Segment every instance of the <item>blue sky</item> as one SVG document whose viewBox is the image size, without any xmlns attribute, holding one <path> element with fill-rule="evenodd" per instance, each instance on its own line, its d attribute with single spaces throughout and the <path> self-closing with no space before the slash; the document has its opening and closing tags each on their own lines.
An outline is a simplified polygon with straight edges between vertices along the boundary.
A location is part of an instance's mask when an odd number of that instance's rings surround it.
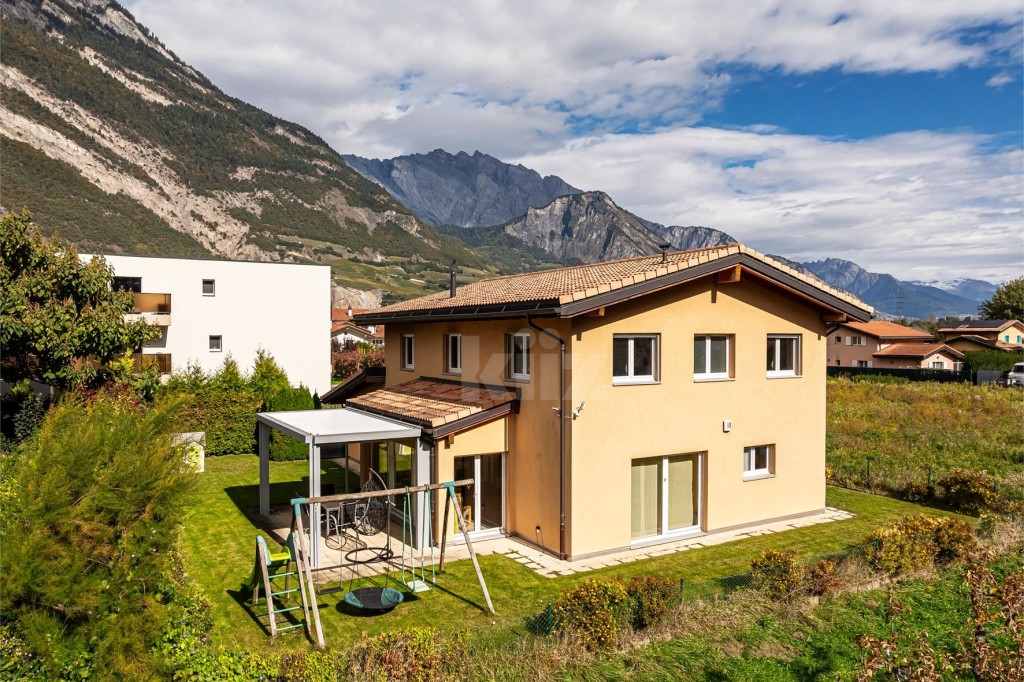
<svg viewBox="0 0 1024 682">
<path fill-rule="evenodd" d="M 804 261 L 836 255 L 905 279 L 949 279 L 968 276 L 1001 282 L 1024 272 L 1024 183 L 1022 61 L 1024 9 L 1019 0 L 863 0 L 845 3 L 834 0 L 659 0 L 603 2 L 580 0 L 335 2 L 331 0 L 193 2 L 189 0 L 129 0 L 128 9 L 184 60 L 199 69 L 226 92 L 310 128 L 340 152 L 381 158 L 442 148 L 452 152 L 477 150 L 560 177 L 577 187 L 607 191 L 621 206 L 658 223 L 714 226 L 762 251 Z"/>
</svg>

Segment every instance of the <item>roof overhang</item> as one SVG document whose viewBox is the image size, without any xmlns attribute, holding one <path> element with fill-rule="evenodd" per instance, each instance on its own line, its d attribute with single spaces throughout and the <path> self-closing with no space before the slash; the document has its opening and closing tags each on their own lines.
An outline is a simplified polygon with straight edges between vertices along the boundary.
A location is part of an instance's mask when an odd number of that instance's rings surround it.
<svg viewBox="0 0 1024 682">
<path fill-rule="evenodd" d="M 420 437 L 423 429 L 417 426 L 381 416 L 346 407 L 341 409 L 330 409 L 257 413 L 257 421 L 306 443 L 316 445 L 352 443 Z"/>
<path fill-rule="evenodd" d="M 860 307 L 749 254 L 740 252 L 707 262 L 680 269 L 670 273 L 577 300 L 563 303 L 556 299 L 492 305 L 413 310 L 384 313 L 368 313 L 354 316 L 358 324 L 379 324 L 391 322 L 423 322 L 471 319 L 502 319 L 521 317 L 574 317 L 696 279 L 739 266 L 743 274 L 749 275 L 782 289 L 792 296 L 830 312 L 846 316 L 858 321 L 871 320 L 872 309 Z"/>
</svg>

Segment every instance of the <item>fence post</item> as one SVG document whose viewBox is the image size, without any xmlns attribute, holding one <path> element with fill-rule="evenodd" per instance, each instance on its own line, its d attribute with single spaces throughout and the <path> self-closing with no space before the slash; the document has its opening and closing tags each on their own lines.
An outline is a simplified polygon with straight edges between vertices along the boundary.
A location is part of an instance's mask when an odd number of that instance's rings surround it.
<svg viewBox="0 0 1024 682">
<path fill-rule="evenodd" d="M 928 467 L 927 472 L 927 485 L 930 489 L 931 488 L 933 480 L 933 469 L 932 467 Z"/>
<path fill-rule="evenodd" d="M 873 487 L 871 479 L 871 464 L 874 457 L 868 456 L 866 459 L 866 481 L 869 491 L 873 492 Z"/>
<path fill-rule="evenodd" d="M 680 595 L 682 595 L 684 591 L 685 585 L 685 581 L 683 577 L 680 577 L 679 582 L 679 589 Z"/>
</svg>

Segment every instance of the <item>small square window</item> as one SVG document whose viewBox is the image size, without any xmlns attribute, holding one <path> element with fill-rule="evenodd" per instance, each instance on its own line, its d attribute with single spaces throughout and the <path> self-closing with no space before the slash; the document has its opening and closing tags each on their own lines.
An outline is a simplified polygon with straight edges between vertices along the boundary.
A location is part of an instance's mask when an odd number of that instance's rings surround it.
<svg viewBox="0 0 1024 682">
<path fill-rule="evenodd" d="M 945 367 L 944 363 L 941 361 L 935 361 L 931 362 L 931 368 L 934 369 L 944 369 Z"/>
<path fill-rule="evenodd" d="M 613 385 L 633 384 L 654 383 L 658 382 L 658 335 L 614 335 L 613 340 Z"/>
<path fill-rule="evenodd" d="M 222 335 L 209 335 L 209 350 L 212 352 L 222 352 Z"/>
<path fill-rule="evenodd" d="M 461 334 L 447 334 L 445 337 L 445 372 L 452 374 L 461 374 L 461 361 L 462 355 Z"/>
<path fill-rule="evenodd" d="M 774 475 L 774 445 L 761 445 L 757 446 L 744 447 L 744 479 L 751 479 L 768 477 Z"/>
<path fill-rule="evenodd" d="M 694 340 L 694 379 L 700 381 L 729 379 L 734 377 L 732 361 L 733 339 L 732 335 L 695 335 Z"/>
<path fill-rule="evenodd" d="M 517 381 L 529 381 L 531 369 L 530 360 L 530 352 L 531 338 L 529 333 L 515 333 L 506 335 L 506 349 L 507 371 L 508 378 Z"/>
<path fill-rule="evenodd" d="M 801 371 L 800 364 L 800 335 L 769 335 L 767 341 L 767 348 L 766 369 L 768 377 L 792 377 L 799 376 Z"/>
<path fill-rule="evenodd" d="M 202 294 L 205 296 L 215 296 L 215 280 L 211 279 L 203 279 L 202 282 Z"/>
<path fill-rule="evenodd" d="M 842 344 L 843 337 L 840 335 L 836 335 L 834 343 L 838 345 L 838 344 Z"/>
<path fill-rule="evenodd" d="M 414 369 L 414 335 L 403 335 L 401 345 L 401 369 L 409 371 Z"/>
</svg>

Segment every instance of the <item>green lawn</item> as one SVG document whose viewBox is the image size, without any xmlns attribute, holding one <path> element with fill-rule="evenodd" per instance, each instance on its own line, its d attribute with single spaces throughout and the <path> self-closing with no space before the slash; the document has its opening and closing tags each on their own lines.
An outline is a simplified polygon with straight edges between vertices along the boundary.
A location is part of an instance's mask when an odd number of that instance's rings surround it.
<svg viewBox="0 0 1024 682">
<path fill-rule="evenodd" d="M 389 614 L 362 618 L 339 611 L 340 592 L 320 598 L 320 613 L 328 646 L 343 646 L 365 634 L 426 625 L 463 628 L 482 643 L 509 641 L 524 634 L 524 618 L 540 611 L 564 589 L 585 577 L 655 573 L 696 583 L 745 572 L 751 559 L 767 548 L 790 548 L 809 558 L 858 544 L 870 530 L 888 521 L 922 509 L 914 504 L 837 488 L 828 489 L 828 504 L 857 514 L 854 518 L 645 560 L 618 567 L 553 579 L 545 578 L 503 556 L 482 556 L 480 561 L 498 616 L 487 615 L 471 561 L 451 562 L 433 590 L 417 595 Z M 211 637 L 214 643 L 255 649 L 284 651 L 309 646 L 299 630 L 282 636 L 271 646 L 264 630 L 250 612 L 241 586 L 253 566 L 256 529 L 243 510 L 258 507 L 258 458 L 250 454 L 206 459 L 206 472 L 200 476 L 201 501 L 186 524 L 184 540 L 188 571 L 211 599 L 215 624 Z M 303 461 L 271 464 L 272 504 L 284 503 L 306 487 L 307 463 Z M 322 480 L 340 482 L 341 470 L 327 463 Z"/>
</svg>

